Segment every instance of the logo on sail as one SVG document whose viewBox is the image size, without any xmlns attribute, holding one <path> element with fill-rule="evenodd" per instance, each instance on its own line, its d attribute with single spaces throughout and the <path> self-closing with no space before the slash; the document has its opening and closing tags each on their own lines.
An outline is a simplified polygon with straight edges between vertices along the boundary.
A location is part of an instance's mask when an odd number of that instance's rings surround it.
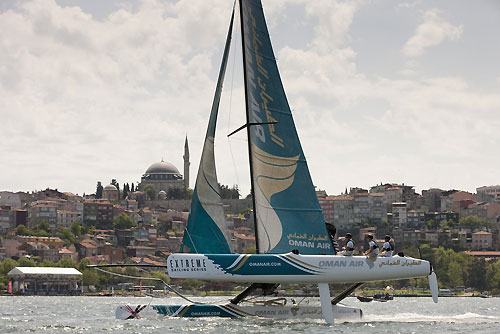
<svg viewBox="0 0 500 334">
<path fill-rule="evenodd" d="M 273 195 L 283 191 L 290 187 L 294 181 L 294 176 L 300 155 L 292 157 L 283 157 L 272 155 L 262 150 L 255 145 L 252 145 L 253 163 L 256 187 L 255 191 L 259 232 L 259 239 L 261 251 L 268 252 L 278 244 L 281 239 L 283 232 L 282 224 L 270 202 Z"/>
</svg>

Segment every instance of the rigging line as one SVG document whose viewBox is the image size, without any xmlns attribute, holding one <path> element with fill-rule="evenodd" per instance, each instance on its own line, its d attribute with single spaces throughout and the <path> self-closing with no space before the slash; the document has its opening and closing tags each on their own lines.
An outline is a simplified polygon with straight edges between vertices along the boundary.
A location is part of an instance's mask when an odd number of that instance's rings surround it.
<svg viewBox="0 0 500 334">
<path fill-rule="evenodd" d="M 232 102 L 234 86 L 234 78 L 236 58 L 236 54 L 238 49 L 235 46 L 233 49 L 233 67 L 231 75 L 231 83 L 229 103 L 229 108 L 227 128 L 227 132 L 231 131 L 230 130 L 230 126 L 232 107 Z M 237 184 L 240 185 L 237 168 L 231 143 L 231 141 L 228 137 L 228 143 L 229 147 L 234 170 Z M 240 35 L 239 32 L 239 24 L 236 24 L 235 34 L 234 32 L 235 37 L 234 39 L 236 44 L 233 45 L 238 45 L 237 40 Z M 237 14 L 236 19 L 238 20 L 241 18 Z M 235 5 L 237 1 L 235 0 Z"/>
<path fill-rule="evenodd" d="M 187 301 L 194 304 L 204 304 L 206 303 L 192 301 L 188 298 L 184 296 L 170 285 L 160 278 L 148 277 L 133 276 L 122 274 L 112 272 L 99 268 L 95 267 L 94 269 L 95 269 L 102 272 L 120 277 L 128 278 L 132 279 L 147 280 L 159 281 L 163 283 L 167 288 L 178 296 Z"/>
<path fill-rule="evenodd" d="M 304 296 L 297 304 L 298 307 L 306 298 L 306 296 Z"/>
<path fill-rule="evenodd" d="M 208 305 L 222 303 L 220 302 L 226 301 L 225 299 L 217 300 L 213 301 L 209 303 L 196 302 L 184 296 L 170 285 L 161 279 L 160 278 L 142 277 L 137 276 L 133 276 L 122 274 L 111 272 L 100 268 L 94 267 L 94 269 L 98 270 L 105 273 L 121 277 L 134 279 L 147 280 L 155 280 L 160 281 L 171 291 L 181 298 L 193 304 L 206 304 Z"/>
<path fill-rule="evenodd" d="M 234 78 L 234 70 L 236 62 L 236 53 L 237 51 L 235 47 L 233 47 L 233 68 L 231 71 L 231 87 L 229 90 L 229 113 L 227 119 L 227 130 L 229 133 L 229 127 L 231 124 L 231 114 L 233 103 L 233 98 Z M 234 35 L 235 35 L 234 39 L 238 38 L 238 24 L 236 24 L 236 28 L 233 34 Z M 238 19 L 238 16 L 236 16 L 236 19 Z M 231 38 L 232 42 L 233 38 Z M 236 5 L 236 0 L 235 3 Z"/>
<path fill-rule="evenodd" d="M 199 253 L 196 247 L 196 245 L 192 239 L 188 229 L 187 230 L 187 226 L 186 226 L 185 230 L 185 234 L 187 232 L 188 237 L 192 244 L 196 253 Z"/>
<path fill-rule="evenodd" d="M 229 107 L 228 120 L 227 127 L 227 131 L 229 131 L 230 127 L 231 116 L 232 106 L 232 99 L 234 84 L 234 77 L 235 69 L 236 55 L 237 51 L 235 47 L 233 47 L 233 59 L 232 63 L 233 66 L 231 74 L 231 86 L 230 90 Z M 239 25 L 237 24 L 236 23 L 236 28 L 233 34 L 234 35 L 235 35 L 234 39 L 237 39 L 239 35 L 238 32 Z M 236 15 L 236 20 L 238 20 L 240 16 Z M 234 6 L 236 5 L 236 0 L 235 1 Z"/>
</svg>

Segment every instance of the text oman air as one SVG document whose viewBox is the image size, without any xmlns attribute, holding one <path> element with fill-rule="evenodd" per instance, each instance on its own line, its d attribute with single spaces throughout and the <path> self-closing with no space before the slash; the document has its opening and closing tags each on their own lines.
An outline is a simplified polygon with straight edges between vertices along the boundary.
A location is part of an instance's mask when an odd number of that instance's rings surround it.
<svg viewBox="0 0 500 334">
<path fill-rule="evenodd" d="M 326 249 L 330 249 L 331 247 L 330 243 L 322 242 L 306 241 L 300 240 L 296 240 L 290 239 L 289 241 L 289 245 L 309 248 Z"/>
</svg>

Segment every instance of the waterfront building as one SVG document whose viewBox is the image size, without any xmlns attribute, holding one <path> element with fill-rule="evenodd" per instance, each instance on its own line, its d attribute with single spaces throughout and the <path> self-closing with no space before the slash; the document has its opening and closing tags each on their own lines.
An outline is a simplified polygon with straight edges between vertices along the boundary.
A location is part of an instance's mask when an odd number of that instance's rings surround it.
<svg viewBox="0 0 500 334">
<path fill-rule="evenodd" d="M 12 293 L 16 293 L 28 295 L 68 295 L 79 294 L 82 292 L 80 283 L 82 275 L 83 274 L 74 268 L 46 267 L 16 267 L 7 273 L 12 279 Z"/>
</svg>

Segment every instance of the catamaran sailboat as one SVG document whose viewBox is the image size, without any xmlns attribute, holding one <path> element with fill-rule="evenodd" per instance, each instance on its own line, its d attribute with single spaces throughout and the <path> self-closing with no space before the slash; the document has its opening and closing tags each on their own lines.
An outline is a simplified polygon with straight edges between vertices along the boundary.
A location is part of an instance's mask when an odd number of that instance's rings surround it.
<svg viewBox="0 0 500 334">
<path fill-rule="evenodd" d="M 407 257 L 371 258 L 363 256 L 336 256 L 315 191 L 278 70 L 260 0 L 239 0 L 246 99 L 246 124 L 236 131 L 246 129 L 247 133 L 256 237 L 256 254 L 234 254 L 221 203 L 215 167 L 214 150 L 215 127 L 232 32 L 234 9 L 228 34 L 192 201 L 190 214 L 184 236 L 182 253 L 170 255 L 167 261 L 168 274 L 171 278 L 211 280 L 250 283 L 249 287 L 239 295 L 224 304 L 155 305 L 150 308 L 161 314 L 183 317 L 218 316 L 222 317 L 265 316 L 280 318 L 321 317 L 331 324 L 336 319 L 359 318 L 362 312 L 357 308 L 340 305 L 340 301 L 365 282 L 381 280 L 394 280 L 428 276 L 434 301 L 437 302 L 437 280 L 429 261 Z M 318 284 L 321 307 L 288 305 L 244 305 L 245 298 L 257 289 L 265 291 L 273 290 L 280 283 Z M 329 283 L 352 283 L 351 287 L 331 300 Z M 115 314 L 120 318 L 134 318 L 140 307 L 120 306 Z"/>
</svg>

